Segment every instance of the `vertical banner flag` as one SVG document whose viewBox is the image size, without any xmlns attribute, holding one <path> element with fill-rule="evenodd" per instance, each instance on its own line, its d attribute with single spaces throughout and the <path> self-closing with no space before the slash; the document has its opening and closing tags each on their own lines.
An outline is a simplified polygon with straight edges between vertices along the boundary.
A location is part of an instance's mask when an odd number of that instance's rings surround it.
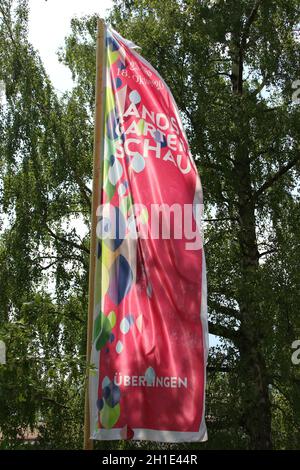
<svg viewBox="0 0 300 470">
<path fill-rule="evenodd" d="M 135 51 L 137 47 L 114 31 L 106 28 L 104 112 L 104 137 L 102 157 L 101 199 L 97 209 L 97 250 L 96 254 L 93 332 L 91 362 L 94 368 L 90 373 L 89 386 L 90 420 L 90 439 L 128 439 L 173 442 L 203 441 L 207 439 L 204 415 L 205 391 L 205 371 L 207 356 L 206 276 L 200 222 L 202 203 L 202 190 L 199 177 L 189 149 L 186 137 L 176 104 L 168 87 L 154 68 Z"/>
</svg>

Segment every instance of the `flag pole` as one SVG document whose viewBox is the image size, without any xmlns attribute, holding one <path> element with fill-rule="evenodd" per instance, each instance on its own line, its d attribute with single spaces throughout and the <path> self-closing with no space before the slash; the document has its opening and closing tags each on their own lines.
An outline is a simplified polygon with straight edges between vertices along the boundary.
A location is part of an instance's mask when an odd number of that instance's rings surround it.
<svg viewBox="0 0 300 470">
<path fill-rule="evenodd" d="M 91 221 L 90 250 L 89 285 L 88 315 L 87 326 L 87 352 L 86 350 L 87 366 L 85 396 L 84 431 L 84 450 L 93 450 L 93 441 L 90 437 L 90 414 L 89 391 L 89 370 L 92 345 L 94 298 L 95 269 L 96 257 L 96 233 L 97 217 L 96 215 L 97 207 L 100 203 L 101 193 L 101 161 L 103 148 L 104 134 L 104 94 L 105 46 L 105 25 L 104 20 L 99 18 L 97 24 L 96 66 L 95 106 L 94 144 L 93 167 L 93 187 L 92 198 Z"/>
</svg>

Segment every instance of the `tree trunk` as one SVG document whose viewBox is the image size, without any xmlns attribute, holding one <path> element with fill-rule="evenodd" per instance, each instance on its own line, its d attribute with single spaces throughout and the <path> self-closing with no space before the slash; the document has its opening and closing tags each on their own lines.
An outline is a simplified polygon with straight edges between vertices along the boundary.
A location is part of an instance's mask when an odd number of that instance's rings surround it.
<svg viewBox="0 0 300 470">
<path fill-rule="evenodd" d="M 270 405 L 268 375 L 263 350 L 264 335 L 263 322 L 259 306 L 259 255 L 256 236 L 255 203 L 252 197 L 251 176 L 249 154 L 249 121 L 241 99 L 239 99 L 237 115 L 238 140 L 236 144 L 235 163 L 235 181 L 237 198 L 238 202 L 240 263 L 241 281 L 239 288 L 239 301 L 241 317 L 239 350 L 240 354 L 239 375 L 241 379 L 241 395 L 244 426 L 250 438 L 250 448 L 255 449 L 271 449 L 271 409 Z"/>
</svg>

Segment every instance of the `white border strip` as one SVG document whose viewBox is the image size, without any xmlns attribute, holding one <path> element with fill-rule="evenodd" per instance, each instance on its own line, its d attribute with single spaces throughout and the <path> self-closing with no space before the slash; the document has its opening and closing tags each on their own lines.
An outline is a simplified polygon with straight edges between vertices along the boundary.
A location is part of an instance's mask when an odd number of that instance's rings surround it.
<svg viewBox="0 0 300 470">
<path fill-rule="evenodd" d="M 135 441 L 142 441 L 165 442 L 173 443 L 180 442 L 203 442 L 207 441 L 207 433 L 205 428 L 204 432 L 187 432 L 165 431 L 156 430 L 148 429 L 142 429 L 136 428 L 132 430 L 134 431 L 134 437 L 130 440 Z M 97 440 L 121 440 L 121 429 L 117 428 L 107 430 L 101 429 L 93 434 L 92 439 Z"/>
</svg>

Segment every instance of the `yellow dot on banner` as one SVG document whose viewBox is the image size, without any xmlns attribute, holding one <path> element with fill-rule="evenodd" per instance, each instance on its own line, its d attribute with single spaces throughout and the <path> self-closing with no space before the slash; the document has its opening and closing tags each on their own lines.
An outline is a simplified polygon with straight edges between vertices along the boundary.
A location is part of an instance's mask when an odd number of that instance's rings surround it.
<svg viewBox="0 0 300 470">
<path fill-rule="evenodd" d="M 116 315 L 114 311 L 111 311 L 108 316 L 109 322 L 110 320 L 111 328 L 115 328 L 114 327 L 116 323 Z"/>
<path fill-rule="evenodd" d="M 104 264 L 102 264 L 102 295 L 105 295 L 109 287 L 109 274 L 108 270 Z"/>
<path fill-rule="evenodd" d="M 130 199 L 129 196 L 127 196 L 123 198 L 120 202 L 120 209 L 123 214 L 126 215 L 128 211 L 128 207 L 130 202 L 129 199 Z"/>
<path fill-rule="evenodd" d="M 111 429 L 117 422 L 120 416 L 120 406 L 118 403 L 115 407 L 111 408 L 105 403 L 103 408 L 100 413 L 100 418 L 102 426 L 106 429 Z"/>
<path fill-rule="evenodd" d="M 142 333 L 143 323 L 143 318 L 142 314 L 140 315 L 139 315 L 136 321 L 136 325 L 140 333 Z"/>
<path fill-rule="evenodd" d="M 149 216 L 148 211 L 145 207 L 144 209 L 142 209 L 140 216 L 141 223 L 146 224 L 148 222 Z"/>
<path fill-rule="evenodd" d="M 141 120 L 138 123 L 137 128 L 140 134 L 142 135 L 144 132 L 145 125 L 145 121 L 143 119 L 139 119 Z"/>
<path fill-rule="evenodd" d="M 109 50 L 108 51 L 108 57 L 110 65 L 114 64 L 118 59 L 119 57 L 119 51 L 115 51 L 113 52 Z"/>
<path fill-rule="evenodd" d="M 105 267 L 109 270 L 113 263 L 117 255 L 117 253 L 112 251 L 107 245 L 106 241 L 102 242 L 102 262 Z"/>
<path fill-rule="evenodd" d="M 101 259 L 97 259 L 96 262 L 95 284 L 95 290 L 94 294 L 95 298 L 95 303 L 101 305 L 101 288 L 102 282 L 101 284 L 100 280 L 102 276 L 102 270 Z"/>
<path fill-rule="evenodd" d="M 113 89 L 110 87 L 106 87 L 106 108 L 105 110 L 106 114 L 106 118 L 107 118 L 111 111 L 114 109 L 115 105 L 115 101 Z"/>
</svg>

